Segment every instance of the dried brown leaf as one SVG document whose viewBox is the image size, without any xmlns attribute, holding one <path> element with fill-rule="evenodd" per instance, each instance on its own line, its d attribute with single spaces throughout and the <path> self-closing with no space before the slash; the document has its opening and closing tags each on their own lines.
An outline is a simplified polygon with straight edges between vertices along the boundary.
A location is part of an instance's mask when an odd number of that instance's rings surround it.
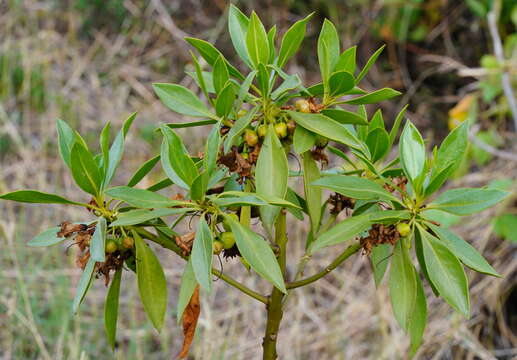
<svg viewBox="0 0 517 360">
<path fill-rule="evenodd" d="M 184 336 L 184 340 L 182 349 L 178 356 L 180 359 L 184 358 L 188 355 L 190 347 L 193 341 L 194 336 L 200 312 L 199 289 L 199 284 L 195 289 L 189 303 L 185 309 L 182 318 Z"/>
</svg>

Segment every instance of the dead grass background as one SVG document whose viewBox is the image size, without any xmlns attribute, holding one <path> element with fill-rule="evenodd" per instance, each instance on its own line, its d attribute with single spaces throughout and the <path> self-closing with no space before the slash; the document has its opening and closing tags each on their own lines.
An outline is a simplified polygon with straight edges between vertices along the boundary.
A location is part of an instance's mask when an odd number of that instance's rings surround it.
<svg viewBox="0 0 517 360">
<path fill-rule="evenodd" d="M 4 142 L 0 156 L 0 193 L 22 188 L 30 188 L 63 194 L 73 199 L 86 200 L 76 189 L 57 153 L 54 119 L 62 118 L 80 131 L 92 144 L 96 144 L 98 131 L 108 119 L 117 128 L 132 111 L 140 112 L 129 136 L 124 159 L 118 172 L 117 183 L 124 184 L 141 162 L 149 158 L 161 140 L 152 131 L 159 123 L 183 120 L 158 103 L 150 87 L 154 81 L 177 82 L 190 87 L 193 81 L 183 74 L 189 58 L 187 45 L 181 39 L 187 34 L 215 41 L 227 51 L 231 46 L 226 31 L 225 2 L 193 0 L 167 2 L 160 0 L 122 2 L 130 15 L 122 21 L 121 31 L 101 27 L 86 34 L 82 26 L 85 14 L 75 8 L 73 2 L 21 0 L 0 0 L 0 54 L 19 57 L 19 63 L 26 73 L 40 69 L 44 83 L 43 108 L 35 109 L 31 84 L 37 80 L 26 76 L 19 93 L 14 93 L 5 77 L 0 86 L 0 135 Z M 180 351 L 182 338 L 174 312 L 183 263 L 172 255 L 160 252 L 170 286 L 170 297 L 167 324 L 161 334 L 157 334 L 146 319 L 137 295 L 136 280 L 132 273 L 124 272 L 118 332 L 119 348 L 113 355 L 106 344 L 102 324 L 103 301 L 107 290 L 99 280 L 90 291 L 78 316 L 71 315 L 71 301 L 80 272 L 73 266 L 74 250 L 62 246 L 40 249 L 29 248 L 24 244 L 38 232 L 63 220 L 89 219 L 88 213 L 60 206 L 32 206 L 1 202 L 0 210 L 0 359 L 166 359 Z M 366 257 L 358 255 L 321 281 L 296 291 L 290 301 L 280 333 L 279 352 L 282 359 L 403 359 L 409 341 L 393 319 L 385 284 L 376 291 Z M 456 229 L 487 257 L 504 279 L 482 277 L 470 271 L 472 317 L 466 321 L 435 297 L 429 302 L 430 320 L 418 359 L 511 359 L 517 356 L 517 334 L 515 330 L 515 303 L 511 304 L 513 320 L 509 319 L 507 298 L 514 289 L 517 266 L 515 246 L 492 236 L 490 218 L 500 207 L 464 220 Z M 265 318 L 263 307 L 219 281 L 211 295 L 202 296 L 202 311 L 191 357 L 197 359 L 258 359 Z M 394 63 L 389 45 L 385 60 L 397 68 L 374 68 L 366 86 L 397 85 L 406 91 L 403 101 L 411 103 L 409 115 L 427 135 L 438 139 L 446 128 L 444 114 L 467 89 L 460 78 L 455 88 L 444 83 L 444 93 L 425 95 L 426 79 L 443 70 L 444 61 L 417 78 L 409 76 L 410 84 L 404 84 L 401 68 L 411 66 L 399 59 Z M 360 64 L 376 45 L 369 35 L 369 26 L 379 12 L 385 11 L 381 2 L 350 2 L 350 15 L 328 5 L 329 11 L 340 19 L 344 46 L 360 42 Z M 247 9 L 255 8 L 270 24 L 276 19 L 280 24 L 280 33 L 299 16 L 289 11 L 321 10 L 319 1 L 300 2 L 300 7 L 288 2 L 276 7 L 267 2 L 246 2 Z M 483 169 L 472 168 L 468 175 L 452 183 L 456 186 L 479 186 L 500 178 L 517 178 L 515 163 L 496 159 Z M 290 72 L 299 71 L 305 79 L 313 79 L 316 68 L 313 52 L 318 24 L 313 22 L 304 46 L 305 54 L 291 63 Z M 251 287 L 266 290 L 266 285 L 256 277 L 242 273 L 240 266 L 224 262 L 224 270 Z M 303 226 L 290 226 L 292 260 L 302 257 Z M 190 129 L 181 131 L 191 142 L 189 148 L 195 154 L 204 144 L 204 130 Z M 305 272 L 310 274 L 327 265 L 332 255 L 330 251 L 315 257 Z M 391 114 L 401 106 L 395 102 L 384 109 Z M 478 60 L 459 55 L 456 60 L 474 63 Z M 435 119 L 432 109 L 441 107 L 442 118 Z M 511 150 L 517 151 L 514 136 L 507 143 Z M 440 35 L 447 41 L 446 29 Z M 428 102 L 421 102 L 423 96 L 429 96 Z M 1 70 L 12 69 L 12 64 Z"/>
</svg>

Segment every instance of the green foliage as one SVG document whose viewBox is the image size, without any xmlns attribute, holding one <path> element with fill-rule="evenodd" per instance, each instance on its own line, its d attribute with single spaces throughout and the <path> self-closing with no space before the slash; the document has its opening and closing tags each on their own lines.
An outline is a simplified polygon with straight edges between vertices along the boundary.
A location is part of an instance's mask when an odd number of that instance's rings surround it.
<svg viewBox="0 0 517 360">
<path fill-rule="evenodd" d="M 380 109 L 369 116 L 364 104 L 377 104 L 400 94 L 397 90 L 382 88 L 368 93 L 360 88 L 360 83 L 374 64 L 383 48 L 376 51 L 361 71 L 356 71 L 356 46 L 342 51 L 336 28 L 328 19 L 324 21 L 316 46 L 322 82 L 305 88 L 297 74 L 287 74 L 283 68 L 300 47 L 310 16 L 298 21 L 282 35 L 278 49 L 275 28 L 267 30 L 255 12 L 249 18 L 233 5 L 229 9 L 228 27 L 235 50 L 250 71 L 244 75 L 211 44 L 201 39 L 186 38 L 208 64 L 204 70 L 197 56 L 192 54 L 195 72 L 189 72 L 201 89 L 198 93 L 177 84 L 153 84 L 154 92 L 167 108 L 179 114 L 199 119 L 195 121 L 161 125 L 159 129 L 163 139 L 160 152 L 140 166 L 125 186 L 109 187 L 123 156 L 126 136 L 136 114 L 130 115 L 110 146 L 110 124 L 106 124 L 99 137 L 100 153 L 95 154 L 83 138 L 64 121 L 57 120 L 59 153 L 87 201 L 78 202 L 55 195 L 32 190 L 21 190 L 1 195 L 0 200 L 85 206 L 96 217 L 85 224 L 67 224 L 45 231 L 28 243 L 33 246 L 49 246 L 74 236 L 88 253 L 73 305 L 75 313 L 94 279 L 94 272 L 116 271 L 106 300 L 105 325 L 109 344 L 114 345 L 123 265 L 136 273 L 141 301 L 150 320 L 159 331 L 162 327 L 167 307 L 166 279 L 160 262 L 147 243 L 154 242 L 174 252 L 187 261 L 180 287 L 176 314 L 179 321 L 186 310 L 197 286 L 206 294 L 212 289 L 212 274 L 268 306 L 268 324 L 264 344 L 265 358 L 275 358 L 274 345 L 286 297 L 296 288 L 318 280 L 362 248 L 365 254 L 370 255 L 375 283 L 380 284 L 390 264 L 389 283 L 391 302 L 395 318 L 411 338 L 410 354 L 414 354 L 421 343 L 427 318 L 427 307 L 421 274 L 433 290 L 462 315 L 469 315 L 468 283 L 462 264 L 487 275 L 500 276 L 472 246 L 435 221 L 437 214 L 470 215 L 495 205 L 507 196 L 507 192 L 492 188 L 448 190 L 431 199 L 460 165 L 467 151 L 468 121 L 456 128 L 429 157 L 420 132 L 409 120 L 405 121 L 397 152 L 393 151 L 406 108 L 401 110 L 389 132 Z M 300 221 L 308 214 L 305 256 L 297 263 L 301 273 L 313 254 L 344 243 L 349 245 L 324 271 L 304 279 L 290 278 L 286 264 L 294 259 L 287 249 L 287 211 Z M 259 276 L 272 285 L 270 294 L 263 295 L 212 268 L 214 250 L 227 258 L 239 257 L 243 265 L 242 270 Z M 174 128 L 211 126 L 202 155 L 193 155 Z M 164 179 L 146 189 L 136 187 L 159 163 Z M 178 224 L 189 221 L 196 223 L 195 234 L 178 234 Z M 185 199 L 172 198 L 157 192 L 164 188 L 182 189 Z M 505 237 L 508 232 L 508 218 L 496 219 L 495 230 Z M 297 158 L 301 168 L 295 172 L 289 163 L 288 154 Z M 336 156 L 336 167 L 328 169 L 328 154 Z M 303 197 L 294 191 L 296 186 L 303 187 Z M 413 261 L 413 251 L 419 263 L 418 270 Z M 166 217 L 177 216 L 172 223 Z"/>
</svg>

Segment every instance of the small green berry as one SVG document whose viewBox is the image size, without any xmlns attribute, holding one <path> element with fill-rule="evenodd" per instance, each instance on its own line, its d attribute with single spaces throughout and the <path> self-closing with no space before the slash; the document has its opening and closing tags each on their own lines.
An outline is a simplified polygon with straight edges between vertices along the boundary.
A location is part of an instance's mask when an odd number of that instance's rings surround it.
<svg viewBox="0 0 517 360">
<path fill-rule="evenodd" d="M 220 241 L 222 242 L 224 249 L 229 249 L 233 247 L 235 243 L 235 238 L 232 232 L 222 232 L 220 236 Z"/>
<path fill-rule="evenodd" d="M 108 240 L 106 243 L 105 250 L 105 252 L 109 254 L 113 253 L 118 250 L 118 246 L 116 241 L 112 240 Z"/>
<path fill-rule="evenodd" d="M 402 223 L 397 224 L 396 228 L 401 237 L 405 237 L 409 235 L 411 231 L 411 226 L 410 228 L 409 224 L 401 222 Z"/>
<path fill-rule="evenodd" d="M 213 253 L 217 255 L 221 253 L 224 248 L 224 246 L 222 242 L 218 240 L 215 240 L 213 243 Z"/>
</svg>

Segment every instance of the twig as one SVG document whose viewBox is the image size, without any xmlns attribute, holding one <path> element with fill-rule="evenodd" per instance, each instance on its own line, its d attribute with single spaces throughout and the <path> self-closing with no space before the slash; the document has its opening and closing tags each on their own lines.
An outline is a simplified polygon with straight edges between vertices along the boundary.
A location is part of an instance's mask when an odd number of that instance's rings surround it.
<svg viewBox="0 0 517 360">
<path fill-rule="evenodd" d="M 495 9 L 499 8 L 500 2 L 495 2 L 492 9 L 487 15 L 488 25 L 492 39 L 492 41 L 494 48 L 494 53 L 498 61 L 499 61 L 502 65 L 505 61 L 502 43 L 497 27 L 497 17 Z M 512 114 L 514 123 L 514 130 L 517 131 L 517 103 L 510 79 L 510 76 L 507 71 L 503 69 L 501 79 L 503 91 L 508 101 L 508 104 Z"/>
<path fill-rule="evenodd" d="M 517 162 L 517 154 L 512 153 L 507 151 L 499 150 L 491 146 L 480 140 L 475 136 L 479 130 L 479 126 L 474 126 L 469 132 L 469 140 L 477 146 L 482 149 L 497 157 L 499 157 L 508 160 Z"/>
</svg>

